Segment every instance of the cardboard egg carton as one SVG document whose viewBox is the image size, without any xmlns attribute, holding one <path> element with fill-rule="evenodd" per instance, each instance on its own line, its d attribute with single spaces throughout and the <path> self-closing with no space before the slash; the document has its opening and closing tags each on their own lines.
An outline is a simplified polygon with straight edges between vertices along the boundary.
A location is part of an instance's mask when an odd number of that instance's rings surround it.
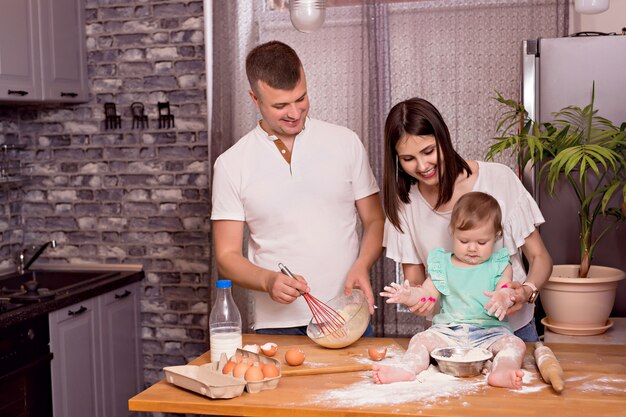
<svg viewBox="0 0 626 417">
<path fill-rule="evenodd" d="M 226 355 L 222 354 L 219 362 L 200 365 L 188 365 L 165 367 L 166 380 L 170 383 L 213 399 L 227 399 L 241 396 L 245 388 L 248 393 L 256 393 L 265 390 L 275 389 L 282 375 L 280 361 L 253 352 L 237 349 L 236 353 L 243 357 L 252 359 L 262 364 L 272 363 L 278 368 L 279 376 L 272 378 L 266 378 L 261 381 L 247 383 L 243 377 L 235 377 L 231 374 L 223 374 L 222 370 L 228 361 Z"/>
<path fill-rule="evenodd" d="M 213 399 L 227 399 L 236 397 L 242 395 L 246 383 L 243 378 L 235 378 L 231 375 L 224 375 L 220 372 L 216 372 L 211 363 L 203 365 L 186 365 L 165 367 L 166 380 L 170 383 Z"/>
<path fill-rule="evenodd" d="M 244 358 L 248 358 L 260 363 L 261 364 L 273 363 L 278 369 L 279 375 L 273 378 L 265 378 L 261 381 L 253 382 L 247 382 L 245 387 L 247 392 L 254 393 L 265 390 L 271 390 L 276 388 L 282 375 L 281 364 L 278 360 L 268 357 L 267 356 L 238 348 L 235 352 Z M 217 365 L 217 369 L 221 372 L 226 363 L 221 360 Z"/>
</svg>

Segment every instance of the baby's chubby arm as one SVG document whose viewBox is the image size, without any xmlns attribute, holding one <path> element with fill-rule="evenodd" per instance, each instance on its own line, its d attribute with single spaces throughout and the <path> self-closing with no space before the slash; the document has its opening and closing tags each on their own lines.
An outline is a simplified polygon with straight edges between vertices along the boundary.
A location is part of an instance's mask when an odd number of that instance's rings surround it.
<svg viewBox="0 0 626 417">
<path fill-rule="evenodd" d="M 439 296 L 439 293 L 430 279 L 429 276 L 424 282 L 422 286 L 410 286 L 408 279 L 401 285 L 394 282 L 384 287 L 384 291 L 379 294 L 388 298 L 385 303 L 391 303 L 402 304 L 413 307 L 412 311 L 416 309 L 421 313 L 432 309 Z"/>
<path fill-rule="evenodd" d="M 488 314 L 498 318 L 501 322 L 505 317 L 508 308 L 513 305 L 515 298 L 515 292 L 506 285 L 512 282 L 512 269 L 509 264 L 504 271 L 501 279 L 497 282 L 495 291 L 489 291 L 485 290 L 484 293 L 487 296 L 492 298 L 484 305 L 484 307 Z"/>
</svg>

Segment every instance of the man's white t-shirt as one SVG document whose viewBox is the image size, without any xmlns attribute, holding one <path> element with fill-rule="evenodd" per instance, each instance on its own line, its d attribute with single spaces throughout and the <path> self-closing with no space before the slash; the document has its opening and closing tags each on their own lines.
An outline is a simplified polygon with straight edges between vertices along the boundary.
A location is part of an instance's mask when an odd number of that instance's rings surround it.
<svg viewBox="0 0 626 417">
<path fill-rule="evenodd" d="M 357 135 L 347 128 L 308 118 L 303 131 L 296 137 L 292 151 L 291 164 L 287 163 L 274 144 L 275 136 L 270 136 L 258 125 L 217 159 L 214 167 L 211 220 L 233 220 L 245 222 L 249 228 L 248 259 L 260 267 L 278 271 L 278 263 L 283 263 L 295 274 L 302 275 L 309 283 L 312 295 L 325 302 L 342 293 L 346 276 L 360 251 L 357 230 L 358 214 L 356 210 L 355 201 L 379 192 L 363 145 Z M 307 325 L 313 315 L 301 296 L 293 303 L 287 305 L 275 302 L 265 292 L 251 291 L 255 305 L 255 329 L 293 327 Z"/>
<path fill-rule="evenodd" d="M 545 221 L 537 204 L 511 169 L 501 164 L 478 161 L 478 175 L 473 190 L 491 194 L 498 202 L 502 210 L 503 237 L 496 242 L 494 252 L 503 247 L 507 248 L 513 268 L 513 280 L 523 283 L 526 279 L 520 249 L 524 244 L 526 238 L 541 224 Z M 387 219 L 385 226 L 384 246 L 386 247 L 386 256 L 397 262 L 411 264 L 424 264 L 427 271 L 428 253 L 433 249 L 440 247 L 451 253 L 453 244 L 449 229 L 451 211 L 437 212 L 428 204 L 420 193 L 416 184 L 410 190 L 410 203 L 401 205 L 399 215 L 401 227 L 404 233 L 400 233 Z M 533 316 L 534 305 L 525 304 L 521 310 L 508 318 L 514 331 L 527 324 Z"/>
</svg>

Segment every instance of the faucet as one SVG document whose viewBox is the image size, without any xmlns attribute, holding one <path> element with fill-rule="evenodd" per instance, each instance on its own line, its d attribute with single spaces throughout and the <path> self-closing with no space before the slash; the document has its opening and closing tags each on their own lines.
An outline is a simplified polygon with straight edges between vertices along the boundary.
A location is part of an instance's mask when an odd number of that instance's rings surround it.
<svg viewBox="0 0 626 417">
<path fill-rule="evenodd" d="M 48 246 L 51 246 L 52 248 L 56 248 L 56 240 L 51 240 L 40 246 L 33 255 L 28 261 L 25 260 L 25 256 L 27 251 L 26 249 L 22 250 L 18 257 L 18 262 L 17 271 L 20 275 L 24 274 L 37 259 L 38 259 Z"/>
</svg>

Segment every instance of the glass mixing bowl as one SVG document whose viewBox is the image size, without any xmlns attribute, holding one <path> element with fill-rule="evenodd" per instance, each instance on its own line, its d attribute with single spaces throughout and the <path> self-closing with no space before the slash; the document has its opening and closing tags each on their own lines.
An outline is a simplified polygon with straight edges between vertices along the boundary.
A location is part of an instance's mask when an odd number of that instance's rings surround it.
<svg viewBox="0 0 626 417">
<path fill-rule="evenodd" d="M 341 295 L 330 300 L 326 304 L 338 312 L 345 319 L 345 324 L 340 328 L 329 334 L 323 332 L 313 318 L 307 328 L 307 334 L 313 341 L 322 346 L 329 348 L 343 348 L 353 343 L 361 337 L 365 331 L 369 323 L 370 318 L 369 309 L 366 297 L 362 291 L 357 289 L 353 289 L 351 296 Z"/>
</svg>

